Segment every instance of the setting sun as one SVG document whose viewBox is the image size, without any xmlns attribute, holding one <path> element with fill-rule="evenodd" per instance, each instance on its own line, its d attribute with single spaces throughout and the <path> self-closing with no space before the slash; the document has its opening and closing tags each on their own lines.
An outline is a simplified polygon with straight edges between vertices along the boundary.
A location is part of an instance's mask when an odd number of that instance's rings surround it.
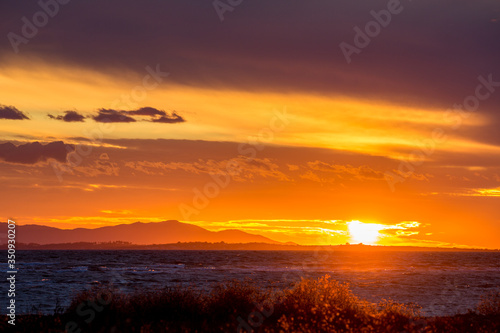
<svg viewBox="0 0 500 333">
<path fill-rule="evenodd" d="M 385 228 L 382 224 L 365 223 L 358 221 L 350 221 L 352 222 L 347 222 L 348 228 L 352 243 L 375 244 L 377 241 L 380 235 L 379 231 Z"/>
</svg>

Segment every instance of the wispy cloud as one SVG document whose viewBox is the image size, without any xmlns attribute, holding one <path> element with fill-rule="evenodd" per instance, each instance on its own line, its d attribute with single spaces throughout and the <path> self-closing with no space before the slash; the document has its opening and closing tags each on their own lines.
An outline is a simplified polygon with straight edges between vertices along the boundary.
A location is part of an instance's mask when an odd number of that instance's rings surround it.
<svg viewBox="0 0 500 333">
<path fill-rule="evenodd" d="M 168 163 L 144 161 L 126 162 L 125 166 L 137 171 L 150 175 L 162 175 L 166 171 L 182 170 L 183 171 L 196 174 L 227 174 L 229 169 L 233 169 L 237 171 L 230 175 L 234 181 L 244 181 L 251 180 L 258 176 L 265 178 L 273 178 L 281 180 L 289 180 L 286 174 L 280 171 L 280 167 L 269 159 L 249 159 L 242 157 L 236 157 L 229 160 L 223 160 L 219 161 L 213 160 L 199 160 L 195 162 L 172 162 Z"/>
</svg>

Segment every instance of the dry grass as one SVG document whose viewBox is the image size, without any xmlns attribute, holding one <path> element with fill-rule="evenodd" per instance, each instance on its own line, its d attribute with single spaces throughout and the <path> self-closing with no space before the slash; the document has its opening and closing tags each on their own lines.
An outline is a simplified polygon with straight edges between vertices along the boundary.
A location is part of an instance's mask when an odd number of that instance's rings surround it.
<svg viewBox="0 0 500 333">
<path fill-rule="evenodd" d="M 216 285 L 210 293 L 186 288 L 156 290 L 128 295 L 123 294 L 112 288 L 97 288 L 77 294 L 66 311 L 49 316 L 33 315 L 18 316 L 16 332 L 64 332 L 66 326 L 70 332 L 238 332 L 305 332 L 500 332 L 500 293 L 493 294 L 483 300 L 476 309 L 465 315 L 431 318 L 421 317 L 418 306 L 387 301 L 373 304 L 357 298 L 351 291 L 348 285 L 337 282 L 326 276 L 316 280 L 305 279 L 293 286 L 284 290 L 260 288 L 249 282 L 229 282 Z M 0 331 L 7 327 L 5 318 L 0 324 Z"/>
<path fill-rule="evenodd" d="M 493 292 L 486 296 L 482 298 L 482 300 L 479 304 L 477 308 L 477 312 L 484 315 L 493 315 L 500 316 L 500 291 L 495 291 L 497 292 Z"/>
</svg>

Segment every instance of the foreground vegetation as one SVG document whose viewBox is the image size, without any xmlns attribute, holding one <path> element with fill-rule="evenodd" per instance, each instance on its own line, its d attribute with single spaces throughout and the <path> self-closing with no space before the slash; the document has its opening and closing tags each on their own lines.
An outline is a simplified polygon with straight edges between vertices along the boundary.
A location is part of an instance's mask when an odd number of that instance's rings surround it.
<svg viewBox="0 0 500 333">
<path fill-rule="evenodd" d="M 210 292 L 202 292 L 190 289 L 167 289 L 127 295 L 108 287 L 96 288 L 76 295 L 68 309 L 49 315 L 30 314 L 16 317 L 15 332 L 203 332 L 406 332 L 500 332 L 500 292 L 492 294 L 467 313 L 453 316 L 428 318 L 420 316 L 418 306 L 410 304 L 405 305 L 387 301 L 375 304 L 361 300 L 354 296 L 346 284 L 342 284 L 326 276 L 316 280 L 305 279 L 285 290 L 262 289 L 249 282 L 231 282 L 220 284 Z M 0 331 L 7 331 L 13 327 L 7 324 L 7 318 L 3 316 Z"/>
</svg>

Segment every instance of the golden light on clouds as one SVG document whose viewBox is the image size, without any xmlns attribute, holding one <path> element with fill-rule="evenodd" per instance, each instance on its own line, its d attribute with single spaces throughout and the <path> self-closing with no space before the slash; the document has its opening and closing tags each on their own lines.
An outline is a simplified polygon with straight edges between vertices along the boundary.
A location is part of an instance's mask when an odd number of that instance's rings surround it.
<svg viewBox="0 0 500 333">
<path fill-rule="evenodd" d="M 286 128 L 272 139 L 273 144 L 329 148 L 400 158 L 408 158 L 406 150 L 420 147 L 426 139 L 430 139 L 433 128 L 442 127 L 446 129 L 451 125 L 446 119 L 444 110 L 403 106 L 380 101 L 364 101 L 341 96 L 329 96 L 301 93 L 248 92 L 224 89 L 213 89 L 181 86 L 170 81 L 168 77 L 156 88 L 148 91 L 143 100 L 133 100 L 130 96 L 133 88 L 143 81 L 140 75 L 117 71 L 116 76 L 106 75 L 94 71 L 56 66 L 45 63 L 35 63 L 22 68 L 9 66 L 0 76 L 0 88 L 9 97 L 1 102 L 8 105 L 15 105 L 36 121 L 10 124 L 0 124 L 0 129 L 6 133 L 47 137 L 72 138 L 75 134 L 85 137 L 90 128 L 99 127 L 89 118 L 86 122 L 67 124 L 49 119 L 46 113 L 60 113 L 66 110 L 74 110 L 86 116 L 94 115 L 99 108 L 111 108 L 116 100 L 131 100 L 129 109 L 148 105 L 167 110 L 177 110 L 188 122 L 169 127 L 169 139 L 195 139 L 201 137 L 207 140 L 214 140 L 244 142 L 268 125 L 274 111 L 286 109 L 290 121 Z M 106 137 L 113 138 L 131 136 L 135 138 L 153 139 L 165 137 L 164 127 L 148 122 L 135 122 L 132 127 L 117 123 Z M 445 131 L 450 138 L 435 149 L 447 151 L 461 151 L 465 149 L 478 149 L 482 151 L 498 151 L 497 147 L 459 138 L 453 138 L 453 130 Z M 478 127 L 487 121 L 484 116 L 478 114 L 463 120 L 461 127 Z M 121 108 L 128 109 L 122 102 Z M 33 98 L 26 99 L 27 94 Z"/>
<path fill-rule="evenodd" d="M 187 121 L 170 125 L 154 123 L 139 117 L 135 123 L 112 123 L 106 133 L 99 130 L 104 125 L 92 119 L 100 108 L 110 108 L 115 100 L 130 93 L 141 82 L 143 73 L 99 73 L 81 68 L 69 68 L 35 63 L 24 68 L 6 65 L 0 76 L 0 87 L 5 96 L 0 103 L 14 106 L 29 116 L 30 120 L 3 120 L 0 125 L 4 140 L 47 143 L 57 140 L 69 144 L 83 144 L 93 152 L 65 174 L 63 183 L 58 183 L 49 162 L 32 165 L 4 165 L 5 172 L 9 172 L 10 187 L 19 199 L 27 189 L 43 200 L 48 192 L 55 202 L 72 197 L 70 204 L 51 208 L 42 204 L 25 221 L 65 228 L 102 226 L 139 221 L 183 220 L 177 205 L 193 203 L 193 188 L 201 189 L 212 180 L 210 175 L 223 173 L 229 161 L 237 161 L 243 173 L 232 177 L 229 185 L 193 218 L 212 222 L 192 222 L 212 230 L 235 228 L 285 242 L 315 245 L 354 243 L 385 245 L 416 244 L 426 246 L 448 246 L 452 240 L 442 236 L 443 242 L 437 242 L 437 235 L 448 235 L 459 220 L 463 245 L 469 235 L 467 225 L 470 218 L 465 213 L 465 206 L 444 202 L 455 198 L 480 197 L 490 200 L 500 197 L 500 171 L 478 159 L 474 167 L 441 160 L 455 154 L 473 152 L 488 159 L 500 152 L 498 145 L 460 134 L 478 130 L 488 122 L 488 113 L 478 113 L 463 120 L 458 131 L 445 119 L 446 110 L 414 105 L 401 105 L 378 99 L 371 100 L 301 91 L 280 92 L 179 85 L 168 77 L 142 100 L 122 109 L 129 110 L 148 106 L 169 112 L 177 111 Z M 263 129 L 268 129 L 276 111 L 287 113 L 287 122 L 283 129 L 272 133 L 272 138 L 263 140 L 253 159 L 249 160 L 238 151 L 238 144 L 255 140 Z M 399 160 L 414 161 L 414 168 L 392 194 L 384 176 L 386 171 L 398 173 Z M 413 219 L 450 228 L 443 234 L 420 232 L 421 225 L 404 225 L 396 222 L 408 218 Z M 60 115 L 67 110 L 73 110 L 85 117 L 83 122 L 66 122 L 50 118 L 47 114 Z M 251 221 L 215 222 L 246 218 L 249 204 L 257 207 Z M 484 214 L 481 227 L 496 230 L 495 221 Z M 476 234 L 488 247 L 497 243 L 494 231 L 485 242 L 483 235 Z M 446 140 L 429 143 L 438 127 Z M 422 210 L 413 210 L 413 201 L 435 199 L 420 203 Z M 84 207 L 77 202 L 86 202 L 89 197 L 95 198 L 92 206 Z M 424 150 L 423 161 L 412 151 Z M 169 139 L 192 141 L 189 145 Z M 74 213 L 74 220 L 63 216 Z M 391 206 L 394 201 L 400 201 L 398 207 Z M 337 201 L 336 207 L 329 206 L 331 201 Z M 340 220 L 319 220 L 334 217 Z M 382 223 L 369 223 L 361 221 L 378 221 Z M 491 206 L 489 214 L 496 214 Z"/>
<path fill-rule="evenodd" d="M 285 12 L 291 17 L 259 16 L 259 24 L 250 24 L 254 10 L 240 11 L 241 19 L 230 26 L 233 39 L 203 7 L 163 2 L 166 10 L 148 10 L 138 17 L 134 5 L 123 4 L 119 10 L 100 10 L 82 4 L 74 18 L 68 12 L 17 47 L 0 48 L 0 169 L 6 214 L 24 223 L 44 224 L 66 228 L 168 220 L 186 221 L 212 230 L 238 229 L 280 241 L 314 245 L 354 244 L 446 246 L 453 244 L 493 248 L 500 247 L 500 212 L 497 208 L 500 195 L 500 112 L 500 74 L 496 73 L 495 27 L 489 23 L 492 6 L 475 6 L 478 15 L 470 15 L 471 9 L 455 12 L 445 21 L 439 15 L 424 24 L 437 33 L 402 23 L 401 29 L 388 29 L 364 55 L 352 55 L 353 64 L 348 63 L 343 53 L 332 41 L 345 41 L 345 31 L 355 25 L 353 13 L 363 7 L 370 13 L 372 4 L 344 6 L 330 15 L 315 17 L 314 26 L 286 25 L 289 21 L 304 23 L 305 4 Z M 20 32 L 20 21 L 12 18 L 30 14 L 21 2 L 10 1 L 11 11 L 1 10 L 9 30 Z M 449 33 L 450 21 L 462 32 L 475 25 L 477 34 L 466 34 L 459 40 L 438 38 Z M 198 24 L 186 30 L 184 14 Z M 238 165 L 238 172 L 228 172 L 231 165 Z M 269 13 L 286 8 L 276 4 Z M 130 35 L 130 26 L 142 26 Z M 329 13 L 331 2 L 320 12 Z"/>
</svg>

